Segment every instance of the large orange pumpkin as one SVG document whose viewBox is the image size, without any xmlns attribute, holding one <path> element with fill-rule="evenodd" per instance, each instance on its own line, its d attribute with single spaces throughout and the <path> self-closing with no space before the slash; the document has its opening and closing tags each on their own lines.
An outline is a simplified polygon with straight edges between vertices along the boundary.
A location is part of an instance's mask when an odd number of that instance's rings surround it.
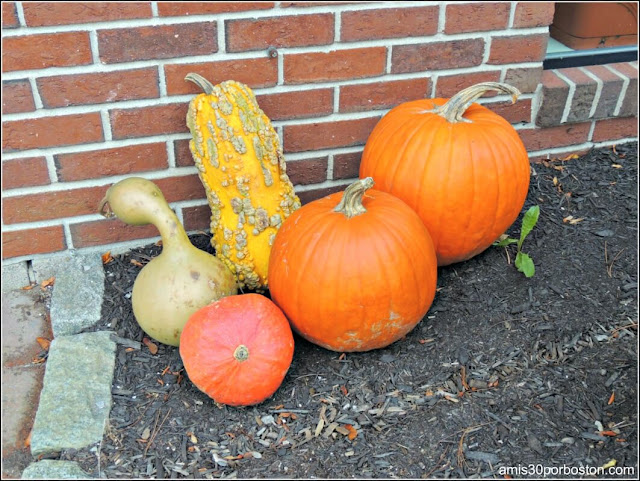
<svg viewBox="0 0 640 481">
<path fill-rule="evenodd" d="M 527 152 L 516 130 L 503 118 L 485 107 L 473 102 L 489 90 L 496 90 L 511 95 L 514 102 L 519 94 L 517 88 L 504 84 L 489 82 L 475 85 L 460 92 L 450 99 L 423 99 L 404 103 L 390 110 L 375 127 L 366 143 L 361 162 L 360 177 L 372 176 L 377 188 L 401 198 L 418 213 L 431 234 L 440 266 L 469 259 L 489 247 L 516 219 L 524 204 L 529 187 L 530 169 Z"/>
<path fill-rule="evenodd" d="M 345 190 L 308 203 L 293 213 L 281 226 L 272 248 L 268 272 L 271 297 L 283 311 L 296 331 L 309 341 L 333 351 L 364 351 L 384 347 L 401 338 L 414 328 L 427 312 L 435 296 L 437 269 L 435 252 L 428 232 L 415 212 L 399 199 L 389 194 L 371 189 L 374 181 L 369 178 L 354 182 Z"/>
<path fill-rule="evenodd" d="M 272 395 L 281 384 L 291 364 L 294 348 L 294 342 L 290 325 L 281 310 L 271 301 L 262 295 L 250 293 L 225 297 L 200 309 L 190 316 L 181 334 L 179 350 L 186 371 L 192 383 L 217 402 L 234 406 L 242 406 L 258 404 Z"/>
</svg>

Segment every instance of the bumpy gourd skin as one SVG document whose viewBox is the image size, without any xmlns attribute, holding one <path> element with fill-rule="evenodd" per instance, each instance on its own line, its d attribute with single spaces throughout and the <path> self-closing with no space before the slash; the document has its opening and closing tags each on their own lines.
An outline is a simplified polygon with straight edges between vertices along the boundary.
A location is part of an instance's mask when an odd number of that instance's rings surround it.
<svg viewBox="0 0 640 481">
<path fill-rule="evenodd" d="M 267 289 L 269 256 L 277 231 L 284 220 L 301 205 L 286 171 L 286 167 L 279 139 L 269 119 L 259 107 L 251 89 L 242 83 L 230 80 L 214 86 L 197 74 L 189 74 L 185 79 L 193 81 L 204 89 L 206 93 L 196 96 L 190 103 L 186 121 L 192 135 L 190 149 L 206 192 L 211 211 L 212 244 L 218 256 L 236 276 L 238 286 L 259 292 Z"/>
</svg>

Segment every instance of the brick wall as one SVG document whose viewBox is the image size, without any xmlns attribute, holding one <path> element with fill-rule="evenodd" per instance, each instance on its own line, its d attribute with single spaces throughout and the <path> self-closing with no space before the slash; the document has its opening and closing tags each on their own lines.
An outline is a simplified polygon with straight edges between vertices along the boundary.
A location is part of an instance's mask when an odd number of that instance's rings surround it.
<svg viewBox="0 0 640 481">
<path fill-rule="evenodd" d="M 2 259 L 15 262 L 72 249 L 116 252 L 157 239 L 155 227 L 130 227 L 117 220 L 104 220 L 95 210 L 109 185 L 131 175 L 142 175 L 157 182 L 188 231 L 208 230 L 209 208 L 188 148 L 189 133 L 184 120 L 189 100 L 199 91 L 183 77 L 189 72 L 197 72 L 215 83 L 232 78 L 250 85 L 282 139 L 288 171 L 303 203 L 343 188 L 358 174 L 360 156 L 367 137 L 380 117 L 400 102 L 426 97 L 448 96 L 473 83 L 490 80 L 509 82 L 524 93 L 514 106 L 503 96 L 488 96 L 480 101 L 506 118 L 517 128 L 533 159 L 577 149 L 635 139 L 637 103 L 630 107 L 625 96 L 637 95 L 637 62 L 615 69 L 543 73 L 542 66 L 554 7 L 552 2 L 214 2 L 2 2 L 2 114 Z M 545 112 L 550 98 L 565 99 L 561 117 L 550 123 L 537 113 Z M 563 109 L 566 102 L 575 102 L 581 112 L 575 119 Z"/>
</svg>

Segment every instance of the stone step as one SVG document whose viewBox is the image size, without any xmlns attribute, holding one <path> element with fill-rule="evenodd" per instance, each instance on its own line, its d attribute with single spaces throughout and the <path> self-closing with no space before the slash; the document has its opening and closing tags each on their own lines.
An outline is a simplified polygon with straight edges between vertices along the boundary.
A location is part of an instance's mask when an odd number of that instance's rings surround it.
<svg viewBox="0 0 640 481">
<path fill-rule="evenodd" d="M 56 479 L 89 479 L 90 477 L 87 473 L 82 470 L 78 463 L 71 461 L 47 460 L 42 460 L 38 462 L 32 463 L 23 471 L 21 479 L 37 479 L 41 480 Z"/>
<path fill-rule="evenodd" d="M 31 452 L 33 456 L 60 452 L 65 449 L 79 449 L 101 441 L 112 405 L 111 392 L 115 364 L 116 344 L 110 337 L 112 333 L 108 331 L 98 331 L 54 338 L 51 344 L 47 360 L 43 386 L 31 436 Z"/>
<path fill-rule="evenodd" d="M 37 281 L 41 282 L 50 277 L 55 277 L 55 280 L 50 309 L 51 320 L 54 337 L 72 335 L 94 325 L 100 320 L 104 289 L 104 271 L 101 256 L 97 254 L 87 255 L 73 253 L 69 256 L 43 262 L 33 262 L 33 270 Z"/>
</svg>

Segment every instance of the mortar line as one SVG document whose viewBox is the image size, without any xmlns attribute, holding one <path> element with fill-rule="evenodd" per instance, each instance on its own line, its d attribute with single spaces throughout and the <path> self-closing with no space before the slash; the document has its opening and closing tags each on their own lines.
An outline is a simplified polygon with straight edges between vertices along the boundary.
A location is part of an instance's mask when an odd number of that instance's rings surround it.
<svg viewBox="0 0 640 481">
<path fill-rule="evenodd" d="M 57 174 L 57 167 L 55 161 L 55 154 L 46 154 L 45 157 L 46 164 L 49 177 L 51 183 L 59 183 L 59 178 Z"/>
<path fill-rule="evenodd" d="M 596 125 L 596 120 L 592 120 L 591 123 L 587 138 L 589 142 L 590 141 L 593 141 L 593 135 Z"/>
<path fill-rule="evenodd" d="M 177 168 L 176 162 L 175 151 L 175 142 L 171 140 L 167 140 L 166 144 L 167 158 L 168 167 L 171 169 L 173 168 Z"/>
<path fill-rule="evenodd" d="M 26 28 L 26 22 L 24 14 L 24 11 L 22 3 L 24 2 L 15 2 L 16 10 L 16 16 L 17 16 L 20 27 L 25 28 Z M 5 35 L 5 31 L 3 31 L 2 34 Z"/>
<path fill-rule="evenodd" d="M 44 109 L 44 105 L 38 88 L 36 78 L 29 76 L 28 80 L 30 84 L 34 101 L 35 108 L 38 110 Z"/>
<path fill-rule="evenodd" d="M 626 75 L 610 66 L 605 64 L 604 67 L 611 71 L 623 80 L 623 84 L 613 113 L 614 118 L 618 116 L 623 104 L 625 96 L 626 96 L 626 92 L 630 83 L 630 79 Z"/>
<path fill-rule="evenodd" d="M 333 179 L 334 173 L 334 154 L 330 154 L 327 159 L 327 165 L 326 178 L 328 181 L 335 180 Z"/>
<path fill-rule="evenodd" d="M 112 129 L 111 128 L 110 119 L 108 110 L 104 109 L 100 110 L 100 114 L 103 130 L 105 143 L 113 141 Z"/>
<path fill-rule="evenodd" d="M 69 223 L 69 220 L 63 220 L 62 224 L 63 228 L 64 235 L 67 246 L 67 252 L 68 250 L 72 250 L 74 249 L 74 245 Z"/>
<path fill-rule="evenodd" d="M 90 49 L 92 57 L 92 65 L 101 66 L 100 58 L 99 49 L 98 35 L 96 30 L 89 30 Z M 59 68 L 64 68 L 63 66 Z"/>
<path fill-rule="evenodd" d="M 593 99 L 592 104 L 589 115 L 589 118 L 593 118 L 594 116 L 600 99 L 604 84 L 602 80 L 596 75 L 591 72 L 587 69 L 583 67 L 578 68 L 586 75 L 591 78 L 596 82 L 597 86 L 595 94 Z"/>
<path fill-rule="evenodd" d="M 515 16 L 517 5 L 518 2 L 514 1 L 511 1 L 508 24 L 508 29 L 513 29 L 513 28 L 515 21 Z"/>
<path fill-rule="evenodd" d="M 571 110 L 571 106 L 576 89 L 576 84 L 557 69 L 554 69 L 553 72 L 560 78 L 566 82 L 569 88 L 568 96 L 564 108 L 562 117 L 560 123 L 562 124 L 566 123 Z"/>
</svg>

